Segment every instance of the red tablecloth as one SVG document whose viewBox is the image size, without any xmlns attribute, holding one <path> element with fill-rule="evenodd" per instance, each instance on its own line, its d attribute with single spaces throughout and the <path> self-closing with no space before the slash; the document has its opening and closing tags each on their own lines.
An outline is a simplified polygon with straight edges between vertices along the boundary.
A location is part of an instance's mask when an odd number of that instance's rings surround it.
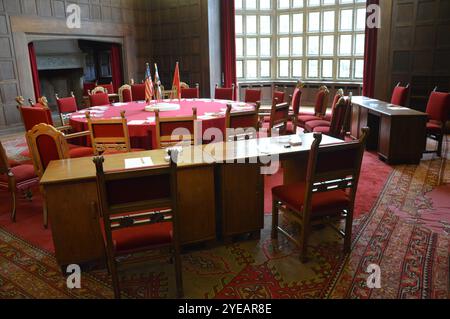
<svg viewBox="0 0 450 319">
<path fill-rule="evenodd" d="M 97 119 L 108 119 L 120 117 L 121 110 L 125 110 L 128 123 L 131 144 L 133 148 L 152 149 L 156 148 L 155 122 L 154 120 L 155 114 L 144 110 L 146 104 L 142 102 L 133 102 L 129 103 L 123 103 L 116 106 L 101 107 L 83 110 L 77 113 L 72 114 L 70 120 L 70 125 L 78 132 L 88 130 L 87 121 L 84 115 L 87 111 L 91 111 L 91 116 Z M 197 110 L 198 120 L 202 120 L 202 128 L 203 132 L 210 128 L 215 127 L 225 131 L 225 112 L 227 103 L 236 103 L 228 101 L 205 99 L 174 101 L 172 103 L 180 104 L 180 109 L 176 111 L 160 112 L 161 117 L 187 116 L 192 115 L 192 108 L 196 106 Z M 213 118 L 202 118 L 209 113 L 223 113 Z M 87 145 L 89 141 L 85 139 L 79 143 Z M 144 121 L 145 119 L 146 123 L 135 123 L 132 121 Z"/>
</svg>

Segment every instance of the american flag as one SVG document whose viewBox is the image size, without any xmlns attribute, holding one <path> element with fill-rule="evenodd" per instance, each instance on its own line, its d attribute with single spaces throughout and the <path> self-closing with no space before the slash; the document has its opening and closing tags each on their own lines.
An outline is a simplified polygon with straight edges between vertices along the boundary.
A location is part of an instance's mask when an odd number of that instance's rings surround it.
<svg viewBox="0 0 450 319">
<path fill-rule="evenodd" d="M 145 84 L 145 99 L 147 103 L 150 103 L 152 101 L 154 94 L 154 88 L 151 74 L 150 65 L 148 62 L 146 65 Z"/>
</svg>

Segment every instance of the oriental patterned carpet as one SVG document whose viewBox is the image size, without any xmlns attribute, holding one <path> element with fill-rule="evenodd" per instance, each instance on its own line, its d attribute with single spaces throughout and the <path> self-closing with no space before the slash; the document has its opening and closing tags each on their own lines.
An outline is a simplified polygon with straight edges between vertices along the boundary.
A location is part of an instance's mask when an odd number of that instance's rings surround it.
<svg viewBox="0 0 450 319">
<path fill-rule="evenodd" d="M 313 231 L 309 246 L 309 262 L 303 265 L 298 258 L 298 250 L 281 235 L 277 244 L 270 239 L 271 218 L 268 214 L 260 241 L 242 241 L 230 245 L 185 252 L 183 256 L 183 272 L 186 298 L 244 298 L 248 299 L 271 298 L 449 298 L 450 208 L 450 170 L 445 160 L 428 154 L 419 165 L 396 165 L 389 174 L 382 190 L 368 212 L 360 212 L 354 224 L 353 252 L 345 257 L 342 253 L 342 240 L 329 227 Z M 0 298 L 112 298 L 111 282 L 105 270 L 94 270 L 82 275 L 82 290 L 69 290 L 52 254 L 33 245 L 21 238 L 3 221 L 0 225 Z M 153 263 L 136 265 L 121 274 L 122 288 L 127 298 L 173 298 L 175 294 L 173 266 L 168 263 Z M 379 265 L 381 272 L 381 289 L 371 289 L 367 288 L 367 267 L 371 264 Z M 3 208 L 7 196 L 0 196 Z M 0 216 L 7 214 L 7 208 L 0 210 Z"/>
</svg>

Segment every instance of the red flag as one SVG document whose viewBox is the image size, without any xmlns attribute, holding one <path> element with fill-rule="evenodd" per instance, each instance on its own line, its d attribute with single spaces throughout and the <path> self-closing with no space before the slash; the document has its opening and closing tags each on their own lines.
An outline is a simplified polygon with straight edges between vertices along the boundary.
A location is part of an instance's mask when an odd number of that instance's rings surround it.
<svg viewBox="0 0 450 319">
<path fill-rule="evenodd" d="M 154 88 L 151 74 L 149 62 L 146 65 L 145 85 L 145 97 L 146 103 L 148 103 L 149 104 L 153 98 L 154 94 Z"/>
<path fill-rule="evenodd" d="M 173 82 L 172 89 L 172 99 L 174 99 L 176 98 L 180 100 L 181 98 L 181 84 L 179 68 L 179 64 L 177 61 L 176 65 Z"/>
</svg>

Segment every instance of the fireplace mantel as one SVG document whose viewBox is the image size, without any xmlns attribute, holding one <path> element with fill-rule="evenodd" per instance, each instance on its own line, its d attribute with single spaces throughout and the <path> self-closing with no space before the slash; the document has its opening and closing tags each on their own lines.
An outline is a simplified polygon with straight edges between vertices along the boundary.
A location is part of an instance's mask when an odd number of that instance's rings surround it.
<svg viewBox="0 0 450 319">
<path fill-rule="evenodd" d="M 55 54 L 41 55 L 37 56 L 38 71 L 49 70 L 55 70 L 72 69 L 85 68 L 85 54 L 83 53 L 76 54 L 70 53 L 72 54 Z"/>
</svg>

